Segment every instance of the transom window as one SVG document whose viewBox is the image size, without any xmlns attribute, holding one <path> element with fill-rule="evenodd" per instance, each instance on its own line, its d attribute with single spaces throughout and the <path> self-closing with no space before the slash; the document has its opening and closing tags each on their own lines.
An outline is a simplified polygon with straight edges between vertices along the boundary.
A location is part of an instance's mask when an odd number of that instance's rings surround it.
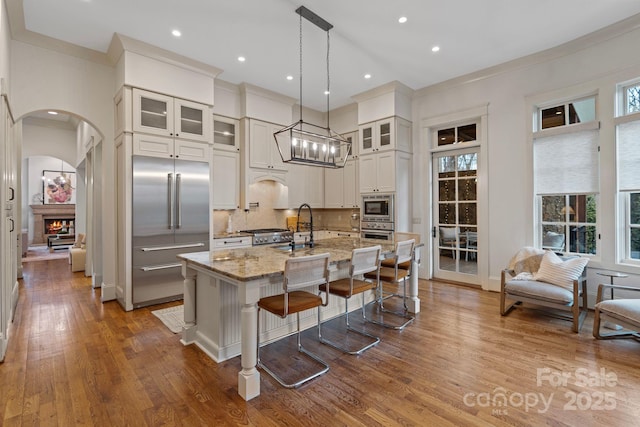
<svg viewBox="0 0 640 427">
<path fill-rule="evenodd" d="M 582 98 L 584 99 L 575 100 L 542 108 L 539 109 L 539 115 L 538 120 L 539 126 L 538 130 L 580 123 L 584 123 L 594 121 L 596 117 L 595 104 L 595 97 Z"/>
<path fill-rule="evenodd" d="M 636 84 L 624 87 L 623 90 L 623 94 L 624 114 L 630 114 L 640 112 L 640 83 L 636 83 Z"/>
<path fill-rule="evenodd" d="M 438 130 L 437 133 L 438 146 L 457 144 L 476 141 L 477 137 L 477 126 L 475 122 L 471 124 L 468 124 L 444 129 Z"/>
</svg>

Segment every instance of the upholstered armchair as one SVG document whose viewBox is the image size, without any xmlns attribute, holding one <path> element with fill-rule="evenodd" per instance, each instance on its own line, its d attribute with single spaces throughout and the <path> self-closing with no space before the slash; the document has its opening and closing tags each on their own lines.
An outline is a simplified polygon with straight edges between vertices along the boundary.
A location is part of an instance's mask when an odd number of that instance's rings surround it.
<svg viewBox="0 0 640 427">
<path fill-rule="evenodd" d="M 640 332 L 640 288 L 615 285 L 600 284 L 598 289 L 593 329 L 593 336 L 599 339 L 624 338 L 632 337 L 637 339 L 640 338 L 639 330 Z M 637 298 L 604 299 L 605 290 L 615 290 L 619 291 L 637 294 Z M 628 329 L 625 331 L 606 333 L 601 333 L 601 324 L 604 320 Z"/>
<path fill-rule="evenodd" d="M 573 321 L 573 332 L 579 332 L 587 312 L 586 267 L 589 258 L 577 257 L 559 257 L 552 251 L 545 251 L 535 248 L 527 247 L 520 250 L 511 260 L 508 268 L 502 271 L 501 277 L 500 308 L 501 315 L 505 316 L 517 307 L 522 307 L 526 303 L 562 311 L 569 312 L 568 318 Z"/>
<path fill-rule="evenodd" d="M 69 250 L 69 263 L 71 266 L 71 272 L 77 272 L 84 271 L 86 262 L 86 247 L 85 234 L 81 233 L 76 235 L 76 239 L 73 245 Z"/>
</svg>

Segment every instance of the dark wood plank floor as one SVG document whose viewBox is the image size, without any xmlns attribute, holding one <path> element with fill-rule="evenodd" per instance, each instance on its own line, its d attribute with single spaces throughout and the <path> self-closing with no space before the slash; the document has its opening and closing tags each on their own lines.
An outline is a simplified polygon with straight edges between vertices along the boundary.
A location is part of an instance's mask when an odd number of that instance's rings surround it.
<svg viewBox="0 0 640 427">
<path fill-rule="evenodd" d="M 497 294 L 470 288 L 421 280 L 421 311 L 414 323 L 401 332 L 370 326 L 366 328 L 382 337 L 382 343 L 359 356 L 350 356 L 314 342 L 313 333 L 306 333 L 304 342 L 332 365 L 329 373 L 295 390 L 283 389 L 263 372 L 261 396 L 246 403 L 237 394 L 238 357 L 217 365 L 195 346 L 185 347 L 150 311 L 170 304 L 125 313 L 116 302 L 100 303 L 100 290 L 93 290 L 82 273 L 71 273 L 66 259 L 25 263 L 18 308 L 5 361 L 0 366 L 0 424 L 4 426 L 158 426 L 223 426 L 227 425 L 274 426 L 320 425 L 375 426 L 553 425 L 558 426 L 635 426 L 640 420 L 640 343 L 633 340 L 597 341 L 591 336 L 592 313 L 580 334 L 571 333 L 568 322 L 521 309 L 504 318 L 499 315 Z"/>
</svg>

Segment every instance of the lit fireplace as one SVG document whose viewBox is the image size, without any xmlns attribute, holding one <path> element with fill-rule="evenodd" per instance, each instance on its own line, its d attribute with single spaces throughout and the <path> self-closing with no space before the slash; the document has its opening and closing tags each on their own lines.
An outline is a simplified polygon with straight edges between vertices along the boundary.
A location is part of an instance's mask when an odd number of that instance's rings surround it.
<svg viewBox="0 0 640 427">
<path fill-rule="evenodd" d="M 44 219 L 44 234 L 60 234 L 67 233 L 69 225 L 67 220 L 53 219 Z"/>
</svg>

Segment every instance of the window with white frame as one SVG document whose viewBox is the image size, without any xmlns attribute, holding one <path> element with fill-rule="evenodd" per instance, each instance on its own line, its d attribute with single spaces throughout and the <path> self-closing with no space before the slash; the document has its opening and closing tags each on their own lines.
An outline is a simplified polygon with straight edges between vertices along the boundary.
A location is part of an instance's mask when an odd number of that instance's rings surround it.
<svg viewBox="0 0 640 427">
<path fill-rule="evenodd" d="M 624 232 L 624 236 L 619 236 L 621 242 L 625 242 L 623 256 L 625 260 L 640 260 L 640 174 L 637 169 L 640 164 L 640 116 L 636 120 L 619 123 L 617 127 L 617 158 L 618 180 L 618 189 L 621 196 L 619 200 L 624 204 L 622 211 L 625 212 L 624 221 L 624 227 L 620 227 Z"/>
<path fill-rule="evenodd" d="M 596 120 L 595 95 L 552 105 L 539 107 L 536 113 L 537 125 L 534 134 L 534 184 L 538 214 L 537 230 L 539 246 L 556 252 L 593 255 L 597 254 L 598 239 L 599 179 L 599 125 Z"/>
</svg>

